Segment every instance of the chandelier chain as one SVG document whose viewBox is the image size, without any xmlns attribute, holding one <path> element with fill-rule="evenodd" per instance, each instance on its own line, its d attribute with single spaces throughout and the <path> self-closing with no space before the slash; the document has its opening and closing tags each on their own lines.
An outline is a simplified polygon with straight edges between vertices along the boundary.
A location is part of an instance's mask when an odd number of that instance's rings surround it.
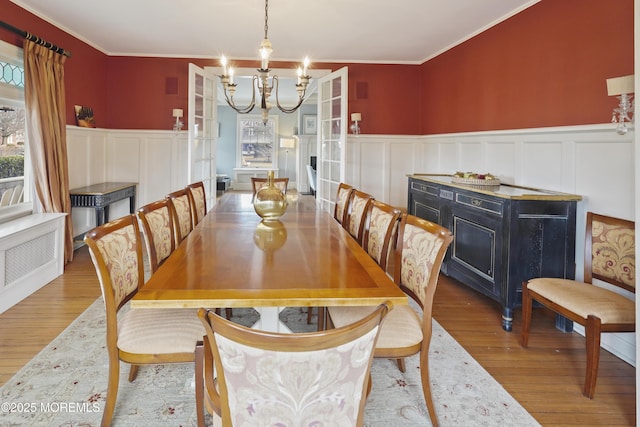
<svg viewBox="0 0 640 427">
<path fill-rule="evenodd" d="M 256 89 L 258 90 L 260 98 L 260 108 L 262 112 L 263 123 L 267 123 L 269 111 L 272 105 L 269 99 L 273 90 L 275 93 L 275 104 L 283 113 L 293 113 L 300 107 L 305 99 L 306 92 L 309 85 L 310 77 L 307 72 L 310 63 L 308 57 L 305 57 L 301 65 L 297 70 L 297 82 L 295 85 L 295 89 L 298 95 L 298 99 L 295 105 L 291 108 L 286 108 L 281 105 L 279 99 L 279 79 L 277 75 L 270 76 L 269 62 L 272 49 L 271 43 L 268 39 L 268 0 L 265 0 L 264 37 L 260 45 L 261 66 L 257 70 L 259 74 L 252 77 L 252 94 L 250 104 L 243 108 L 236 105 L 234 99 L 237 84 L 233 80 L 233 68 L 227 66 L 227 59 L 222 55 L 221 62 L 223 71 L 220 77 L 227 104 L 237 112 L 241 114 L 246 114 L 252 111 L 256 105 Z"/>
<path fill-rule="evenodd" d="M 268 0 L 265 0 L 265 15 L 264 34 L 265 34 L 264 37 L 266 40 L 268 37 Z"/>
</svg>

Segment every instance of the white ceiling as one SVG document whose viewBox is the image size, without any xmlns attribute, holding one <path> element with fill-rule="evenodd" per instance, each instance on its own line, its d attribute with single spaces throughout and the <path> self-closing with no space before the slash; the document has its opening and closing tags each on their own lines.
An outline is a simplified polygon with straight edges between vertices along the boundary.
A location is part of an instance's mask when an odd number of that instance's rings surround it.
<svg viewBox="0 0 640 427">
<path fill-rule="evenodd" d="M 307 54 L 314 62 L 351 62 L 419 64 L 462 42 L 539 1 L 535 0 L 298 0 L 272 0 L 269 5 L 269 38 L 273 45 L 272 59 L 297 61 Z M 44 19 L 109 55 L 208 58 L 217 58 L 223 54 L 232 59 L 256 59 L 258 46 L 264 35 L 264 0 L 106 0 L 98 1 L 76 0 L 11 0 L 16 4 Z"/>
</svg>

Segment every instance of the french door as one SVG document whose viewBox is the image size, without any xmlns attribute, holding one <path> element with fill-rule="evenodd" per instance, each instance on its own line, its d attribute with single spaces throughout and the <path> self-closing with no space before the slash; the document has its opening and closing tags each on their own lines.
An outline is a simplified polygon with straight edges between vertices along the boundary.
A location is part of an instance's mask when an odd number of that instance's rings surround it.
<svg viewBox="0 0 640 427">
<path fill-rule="evenodd" d="M 216 162 L 217 132 L 218 128 L 216 99 L 217 95 L 217 76 L 195 65 L 190 63 L 189 68 L 188 126 L 188 141 L 189 145 L 188 156 L 188 177 L 189 183 L 202 181 L 205 189 L 207 209 L 209 209 L 216 204 Z"/>
<path fill-rule="evenodd" d="M 348 97 L 348 67 L 344 67 L 319 79 L 318 84 L 318 121 L 319 125 L 317 163 L 317 199 L 323 209 L 333 213 L 338 185 L 345 180 L 346 172 L 346 140 L 348 123 L 347 119 Z"/>
</svg>

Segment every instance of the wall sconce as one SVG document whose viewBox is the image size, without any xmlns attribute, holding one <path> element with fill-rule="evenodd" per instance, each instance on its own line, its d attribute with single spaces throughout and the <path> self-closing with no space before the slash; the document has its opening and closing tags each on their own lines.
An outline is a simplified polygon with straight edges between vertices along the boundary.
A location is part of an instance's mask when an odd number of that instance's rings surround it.
<svg viewBox="0 0 640 427">
<path fill-rule="evenodd" d="M 632 94 L 635 92 L 634 87 L 634 75 L 620 77 L 607 79 L 607 84 L 608 96 L 617 96 L 619 103 L 618 107 L 613 110 L 611 123 L 618 123 L 616 130 L 617 133 L 624 136 L 628 131 L 627 123 L 633 123 L 634 117 L 633 118 L 635 102 Z"/>
<path fill-rule="evenodd" d="M 172 115 L 176 120 L 174 126 L 173 125 L 173 130 L 177 132 L 181 130 L 183 126 L 183 122 L 179 119 L 183 116 L 183 110 L 181 109 L 173 109 L 172 114 Z"/>
<path fill-rule="evenodd" d="M 285 154 L 285 166 L 284 173 L 285 171 L 285 176 L 287 176 L 288 170 L 288 152 L 290 148 L 294 148 L 295 146 L 295 139 L 289 138 L 281 138 L 280 141 L 280 147 L 286 149 Z"/>
<path fill-rule="evenodd" d="M 361 113 L 352 113 L 351 115 L 351 119 L 354 123 L 350 127 L 353 134 L 359 134 L 360 132 L 360 128 L 358 122 L 362 120 L 361 117 Z"/>
</svg>

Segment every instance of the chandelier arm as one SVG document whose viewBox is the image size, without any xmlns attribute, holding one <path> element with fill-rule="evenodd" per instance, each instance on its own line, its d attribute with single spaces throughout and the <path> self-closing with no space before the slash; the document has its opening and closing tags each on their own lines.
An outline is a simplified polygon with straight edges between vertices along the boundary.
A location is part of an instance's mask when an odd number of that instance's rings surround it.
<svg viewBox="0 0 640 427">
<path fill-rule="evenodd" d="M 279 92 L 279 81 L 278 76 L 273 76 L 274 85 L 276 101 L 276 105 L 280 111 L 289 114 L 295 112 L 301 105 L 304 101 L 304 97 L 306 93 L 306 86 L 302 88 L 301 93 L 299 93 L 299 97 L 298 102 L 294 107 L 290 108 L 283 107 L 280 103 L 278 94 Z"/>
<path fill-rule="evenodd" d="M 233 98 L 237 84 L 233 84 L 233 74 L 230 69 L 228 76 L 226 58 L 222 56 L 221 61 L 223 68 L 223 73 L 220 77 L 222 84 L 227 104 L 237 112 L 241 114 L 245 114 L 251 112 L 256 105 L 256 86 L 260 94 L 259 106 L 262 111 L 263 121 L 266 123 L 269 111 L 273 105 L 270 101 L 270 96 L 275 88 L 275 106 L 284 113 L 293 113 L 301 106 L 305 99 L 307 88 L 311 77 L 307 74 L 307 68 L 309 65 L 309 60 L 305 57 L 302 68 L 298 68 L 298 82 L 295 86 L 298 94 L 298 103 L 290 109 L 282 106 L 279 101 L 279 83 L 278 76 L 271 77 L 271 86 L 269 83 L 269 61 L 272 50 L 272 45 L 268 38 L 268 0 L 265 0 L 264 31 L 264 38 L 260 44 L 261 66 L 257 69 L 259 76 L 254 75 L 252 81 L 252 99 L 250 105 L 244 108 L 237 107 Z"/>
<path fill-rule="evenodd" d="M 246 114 L 252 111 L 255 106 L 255 82 L 257 78 L 256 76 L 253 76 L 252 81 L 252 98 L 250 103 L 247 107 L 241 108 L 243 107 L 237 107 L 233 98 L 228 96 L 227 85 L 223 85 L 223 89 L 226 101 L 229 106 L 233 109 L 240 114 Z"/>
</svg>

